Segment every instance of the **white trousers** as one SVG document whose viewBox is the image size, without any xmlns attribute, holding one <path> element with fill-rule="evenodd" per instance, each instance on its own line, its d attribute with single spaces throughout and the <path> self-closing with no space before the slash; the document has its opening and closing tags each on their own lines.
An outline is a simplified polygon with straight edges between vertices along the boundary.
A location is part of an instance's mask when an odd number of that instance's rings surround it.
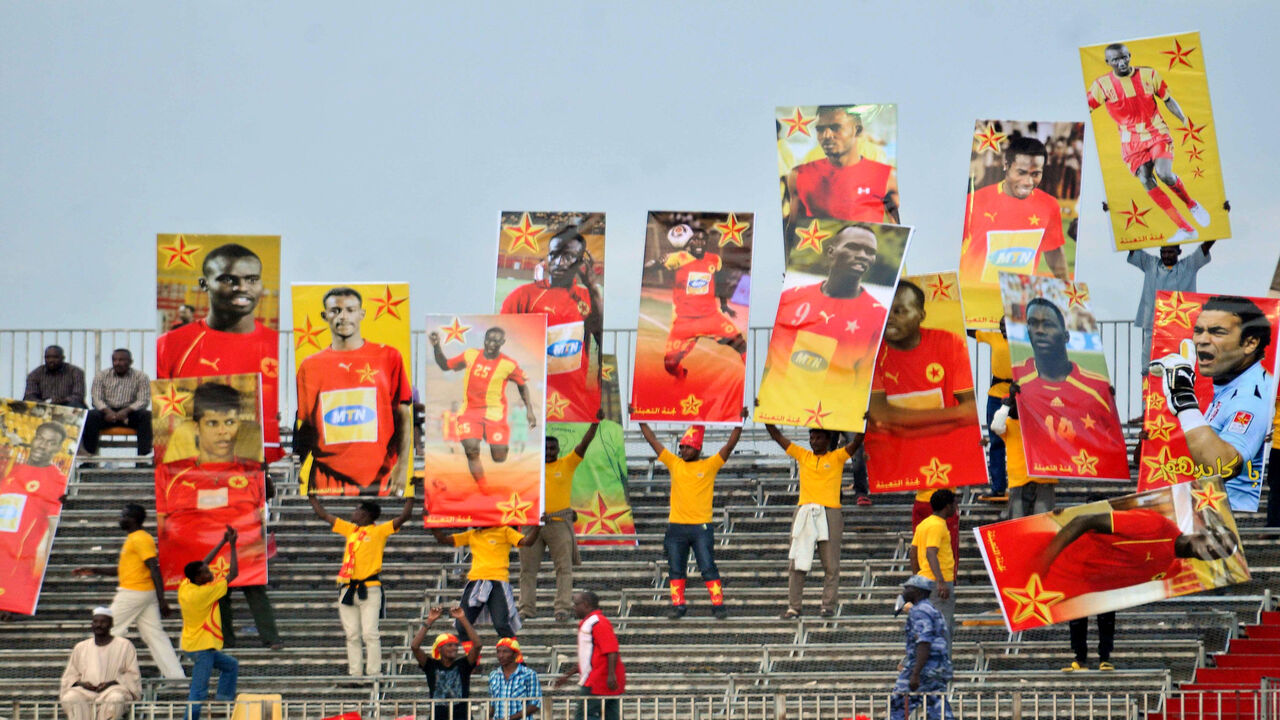
<svg viewBox="0 0 1280 720">
<path fill-rule="evenodd" d="M 368 586 L 366 599 L 362 600 L 357 596 L 353 597 L 353 605 L 343 605 L 340 600 L 347 589 L 344 585 L 338 592 L 338 609 L 345 636 L 349 675 L 357 677 L 361 676 L 361 648 L 363 643 L 365 653 L 364 674 L 372 677 L 380 673 L 381 654 L 379 628 L 379 618 L 382 596 L 382 586 Z"/>
<path fill-rule="evenodd" d="M 142 591 L 117 588 L 111 607 L 114 616 L 113 635 L 124 637 L 131 625 L 136 621 L 139 634 L 164 678 L 173 679 L 184 679 L 185 675 L 170 640 L 163 628 L 157 599 L 154 590 Z"/>
<path fill-rule="evenodd" d="M 134 699 L 131 693 L 123 687 L 118 685 L 110 687 L 98 694 L 81 687 L 71 687 L 60 698 L 64 712 L 69 720 L 117 720 L 123 716 L 128 705 Z"/>
</svg>

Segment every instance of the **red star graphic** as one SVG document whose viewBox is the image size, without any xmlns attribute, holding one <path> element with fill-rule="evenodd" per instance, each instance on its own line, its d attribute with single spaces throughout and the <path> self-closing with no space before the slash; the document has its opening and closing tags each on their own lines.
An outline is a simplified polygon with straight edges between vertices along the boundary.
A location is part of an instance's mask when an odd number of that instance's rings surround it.
<svg viewBox="0 0 1280 720">
<path fill-rule="evenodd" d="M 395 299 L 388 284 L 385 288 L 384 296 L 380 298 L 371 298 L 371 302 L 375 303 L 375 320 L 386 314 L 398 320 L 401 319 L 398 313 L 398 307 L 407 301 L 407 297 L 405 298 Z"/>
<path fill-rule="evenodd" d="M 1069 307 L 1086 307 L 1086 303 L 1089 299 L 1088 291 L 1086 286 L 1082 284 L 1073 284 L 1067 285 L 1066 293 L 1069 303 Z"/>
<path fill-rule="evenodd" d="M 822 241 L 832 236 L 831 233 L 821 230 L 817 220 L 813 220 L 807 229 L 802 229 L 797 232 L 802 239 L 797 246 L 797 250 L 809 249 L 816 253 L 821 254 L 823 249 Z"/>
<path fill-rule="evenodd" d="M 546 414 L 547 418 L 552 418 L 563 419 L 565 411 L 570 405 L 570 401 L 562 396 L 557 391 L 552 391 L 550 395 L 546 398 Z"/>
<path fill-rule="evenodd" d="M 1149 227 L 1145 222 L 1144 217 L 1151 209 L 1142 210 L 1136 205 L 1136 201 L 1131 199 L 1131 209 L 1127 211 L 1123 210 L 1117 211 L 1126 217 L 1126 223 L 1125 230 L 1129 229 L 1135 223 L 1143 227 Z"/>
<path fill-rule="evenodd" d="M 161 419 L 173 415 L 184 418 L 186 414 L 183 409 L 183 405 L 190 397 L 190 393 L 180 392 L 175 384 L 169 383 L 164 393 L 153 397 L 153 401 L 159 409 Z"/>
<path fill-rule="evenodd" d="M 1184 301 L 1182 293 L 1174 291 L 1166 301 L 1157 300 L 1155 312 L 1155 324 L 1160 327 L 1172 324 L 1176 324 L 1186 329 L 1191 329 L 1192 322 L 1190 315 L 1201 307 L 1198 303 L 1190 301 Z"/>
<path fill-rule="evenodd" d="M 1204 174 L 1204 169 L 1198 166 L 1192 169 L 1192 176 L 1198 179 L 1203 178 Z"/>
<path fill-rule="evenodd" d="M 308 315 L 305 319 L 305 328 L 295 328 L 293 331 L 295 338 L 295 350 L 299 350 L 305 345 L 310 345 L 319 350 L 323 349 L 319 342 L 320 336 L 328 330 L 327 326 L 313 326 Z"/>
<path fill-rule="evenodd" d="M 1189 68 L 1194 67 L 1185 59 L 1198 48 L 1192 47 L 1184 50 L 1177 39 L 1175 39 L 1175 45 L 1174 49 L 1166 51 L 1161 51 L 1161 53 L 1170 56 L 1168 69 L 1172 69 L 1175 64 L 1180 64 Z"/>
<path fill-rule="evenodd" d="M 822 404 L 819 400 L 815 408 L 803 410 L 808 414 L 804 422 L 805 425 L 819 428 L 823 427 L 822 421 L 825 417 L 830 415 L 831 411 L 823 412 Z"/>
<path fill-rule="evenodd" d="M 996 131 L 993 125 L 988 125 L 983 131 L 974 133 L 975 147 L 975 152 L 980 153 L 989 150 L 998 154 L 1002 151 L 1000 145 L 1006 140 L 1007 135 Z"/>
<path fill-rule="evenodd" d="M 186 245 L 185 238 L 180 234 L 173 245 L 161 247 L 160 250 L 168 254 L 166 261 L 165 268 L 169 268 L 177 264 L 193 269 L 195 268 L 194 264 L 191 257 L 202 248 L 198 245 Z"/>
<path fill-rule="evenodd" d="M 455 316 L 451 325 L 440 328 L 447 334 L 443 342 L 457 341 L 466 344 L 466 334 L 471 328 L 471 326 L 465 326 L 460 323 L 459 318 Z"/>
<path fill-rule="evenodd" d="M 727 244 L 733 244 L 743 248 L 743 239 L 742 235 L 745 230 L 749 228 L 750 224 L 745 222 L 739 223 L 734 213 L 729 213 L 727 221 L 714 224 L 714 229 L 719 232 L 721 236 L 718 242 L 718 247 L 723 247 Z"/>
<path fill-rule="evenodd" d="M 1156 415 L 1153 419 L 1146 424 L 1144 428 L 1147 432 L 1149 440 L 1169 442 L 1171 438 L 1170 432 L 1179 426 L 1162 415 Z"/>
<path fill-rule="evenodd" d="M 792 116 L 782 118 L 781 122 L 788 126 L 786 137 L 790 137 L 794 134 L 798 132 L 803 135 L 812 137 L 808 127 L 814 122 L 816 118 L 805 118 L 799 107 L 796 107 Z"/>
<path fill-rule="evenodd" d="M 1178 128 L 1178 131 L 1183 134 L 1181 144 L 1185 145 L 1188 140 L 1199 143 L 1204 143 L 1203 139 L 1200 137 L 1200 133 L 1205 130 L 1206 125 L 1202 124 L 1198 126 L 1187 116 L 1186 126 Z"/>
<path fill-rule="evenodd" d="M 600 534 L 621 534 L 622 530 L 618 521 L 624 517 L 630 512 L 630 508 L 624 505 L 619 509 L 611 508 L 601 493 L 597 491 L 589 509 L 578 509 L 578 513 L 583 522 L 582 535 Z"/>
<path fill-rule="evenodd" d="M 1188 159 L 1194 161 L 1201 161 L 1203 157 L 1203 149 L 1193 145 L 1191 149 L 1188 152 Z"/>
<path fill-rule="evenodd" d="M 512 239 L 507 249 L 508 254 L 514 254 L 523 250 L 535 255 L 542 254 L 536 238 L 546 230 L 546 226 L 539 226 L 532 224 L 529 213 L 524 212 L 520 224 L 513 226 L 504 226 L 503 231 L 511 235 Z"/>
<path fill-rule="evenodd" d="M 930 300 L 936 300 L 940 299 L 947 300 L 954 300 L 950 293 L 954 286 L 945 280 L 942 275 L 936 275 L 934 281 L 926 285 L 930 293 Z"/>
<path fill-rule="evenodd" d="M 1202 489 L 1192 489 L 1192 494 L 1195 499 L 1195 503 L 1194 510 L 1198 512 L 1207 508 L 1220 512 L 1222 502 L 1227 499 L 1226 494 L 1218 490 L 1217 486 L 1213 483 L 1209 483 Z"/>
</svg>

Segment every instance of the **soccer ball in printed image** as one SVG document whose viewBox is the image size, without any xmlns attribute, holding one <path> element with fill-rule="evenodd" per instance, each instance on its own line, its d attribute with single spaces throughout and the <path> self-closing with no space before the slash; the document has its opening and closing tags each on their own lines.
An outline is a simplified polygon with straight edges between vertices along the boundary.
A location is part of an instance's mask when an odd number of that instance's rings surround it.
<svg viewBox="0 0 1280 720">
<path fill-rule="evenodd" d="M 694 230 L 687 224 L 681 223 L 670 228 L 667 234 L 667 240 L 674 248 L 679 249 L 684 247 L 694 236 Z"/>
</svg>

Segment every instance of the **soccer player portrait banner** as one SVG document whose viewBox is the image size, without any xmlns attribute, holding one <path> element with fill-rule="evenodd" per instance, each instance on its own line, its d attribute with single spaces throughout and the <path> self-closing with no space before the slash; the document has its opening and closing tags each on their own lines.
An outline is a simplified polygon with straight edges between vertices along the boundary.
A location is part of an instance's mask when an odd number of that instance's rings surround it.
<svg viewBox="0 0 1280 720">
<path fill-rule="evenodd" d="M 539 524 L 544 508 L 544 409 L 546 381 L 546 314 L 536 313 L 512 315 L 427 315 L 428 349 L 424 380 L 426 417 L 441 421 L 427 423 L 424 456 L 426 470 L 424 523 L 426 527 L 474 527 Z"/>
<path fill-rule="evenodd" d="M 1211 478 L 978 527 L 974 532 L 1009 631 L 1017 632 L 1244 582 L 1250 578 L 1236 526 L 1220 480 Z"/>
<path fill-rule="evenodd" d="M 1128 457 L 1096 319 L 1089 306 L 1088 289 L 1083 283 L 1069 284 L 1055 278 L 1000 273 L 1000 277 L 1014 382 L 1019 386 L 1016 405 L 1029 476 L 1037 477 L 1129 480 Z"/>
<path fill-rule="evenodd" d="M 974 386 L 965 336 L 957 273 L 950 272 L 903 277 L 898 286 L 894 302 L 908 303 L 924 313 L 907 312 L 892 316 L 883 339 L 878 362 L 887 364 L 877 371 L 872 393 L 884 393 L 888 406 L 910 410 L 935 410 L 958 405 L 957 396 L 974 395 Z M 907 427 L 873 423 L 868 428 L 864 439 L 870 492 L 895 492 L 983 484 L 988 481 L 976 400 L 970 417 L 962 422 L 947 422 Z M 894 351 L 891 341 L 911 346 L 909 351 Z"/>
<path fill-rule="evenodd" d="M 202 559 L 220 542 L 228 524 L 238 532 L 237 551 L 240 572 L 232 586 L 255 586 L 267 583 L 266 500 L 263 417 L 260 378 L 256 373 L 151 381 L 155 461 L 155 487 L 159 565 L 166 588 L 176 588 L 184 576 L 185 564 Z M 224 546 L 210 566 L 215 578 L 223 578 L 229 570 L 229 548 Z"/>
<path fill-rule="evenodd" d="M 635 421 L 714 424 L 742 424 L 753 233 L 753 213 L 649 212 L 647 224 L 637 338 L 633 366 L 630 418 Z"/>
<path fill-rule="evenodd" d="M 412 447 L 413 425 L 409 285 L 403 282 L 359 283 L 332 283 L 292 284 L 293 338 L 298 406 L 293 447 L 301 462 L 300 492 L 327 495 L 402 495 L 413 466 Z"/>
<path fill-rule="evenodd" d="M 755 422 L 861 432 L 864 428 L 875 362 L 888 309 L 891 304 L 913 230 L 904 226 L 813 219 L 801 233 L 801 241 L 789 251 L 784 279 L 754 415 Z"/>
<path fill-rule="evenodd" d="M 6 399 L 0 401 L 0 426 L 6 430 L 0 434 L 0 611 L 34 616 L 67 488 L 68 478 L 80 441 L 87 411 L 83 409 Z"/>
<path fill-rule="evenodd" d="M 538 212 L 502 212 L 499 236 L 495 311 L 505 314 L 543 313 L 547 315 L 547 386 L 546 417 L 549 422 L 594 422 L 600 405 L 605 245 L 605 218 L 603 213 Z"/>
<path fill-rule="evenodd" d="M 1275 405 L 1276 340 L 1280 326 L 1280 299 L 1160 291 L 1156 295 L 1149 374 L 1144 385 L 1144 427 L 1146 434 L 1139 464 L 1138 489 L 1144 490 L 1211 476 L 1222 476 L 1233 512 L 1257 512 L 1261 487 L 1265 477 Z M 1189 432 L 1196 438 L 1194 446 L 1188 442 Z"/>
<path fill-rule="evenodd" d="M 1231 236 L 1220 158 L 1206 71 L 1204 47 L 1198 32 L 1099 44 L 1079 49 L 1116 249 L 1121 250 L 1227 238 Z"/>
<path fill-rule="evenodd" d="M 981 119 L 974 126 L 960 265 L 960 279 L 968 328 L 997 329 L 1002 313 L 998 272 L 1057 277 L 1069 282 L 1074 276 L 1076 242 L 1071 230 L 1080 193 L 1084 124 L 1079 122 L 1021 121 Z"/>
</svg>

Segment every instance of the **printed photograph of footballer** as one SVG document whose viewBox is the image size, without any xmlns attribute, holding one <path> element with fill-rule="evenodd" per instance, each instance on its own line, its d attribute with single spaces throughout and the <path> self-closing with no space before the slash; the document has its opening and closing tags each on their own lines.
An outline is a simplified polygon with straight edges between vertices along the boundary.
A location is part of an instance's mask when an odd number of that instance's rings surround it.
<svg viewBox="0 0 1280 720">
<path fill-rule="evenodd" d="M 216 546 L 229 525 L 237 531 L 240 571 L 232 586 L 261 586 L 267 583 L 266 512 L 267 481 L 263 456 L 259 375 L 241 375 L 152 381 L 152 401 L 157 410 L 154 417 L 156 457 L 155 482 L 158 552 L 160 569 L 166 588 L 177 588 L 184 576 L 185 564 L 204 557 L 210 547 Z M 217 578 L 228 569 L 229 550 L 225 548 L 210 566 Z"/>
<path fill-rule="evenodd" d="M 1117 610 L 1247 581 L 1249 575 L 1235 523 L 1219 478 L 1212 478 L 1039 514 L 975 528 L 978 543 L 1009 629 L 1014 632 Z"/>
<path fill-rule="evenodd" d="M 874 364 L 886 318 L 912 232 L 911 227 L 815 220 L 802 233 L 802 242 L 790 251 L 754 415 L 755 422 L 861 432 L 870 394 Z"/>
<path fill-rule="evenodd" d="M 547 314 L 547 395 L 546 412 L 548 422 L 594 422 L 600 405 L 600 385 L 603 326 L 603 290 L 605 247 L 605 218 L 603 213 L 503 212 L 498 254 L 496 311 L 503 314 L 538 313 Z"/>
<path fill-rule="evenodd" d="M 1129 480 L 1128 457 L 1096 318 L 1088 305 L 1088 290 L 1084 284 L 1069 284 L 1055 278 L 1000 273 L 1000 277 L 1014 382 L 1017 386 L 1016 404 L 1028 475 L 1035 477 Z"/>
<path fill-rule="evenodd" d="M 545 394 L 546 314 L 533 313 L 514 315 L 429 315 L 427 325 L 433 358 L 427 365 L 425 403 L 427 416 L 440 416 L 461 399 L 462 407 L 454 422 L 455 443 L 429 430 L 425 444 L 426 492 L 426 527 L 525 525 L 536 523 L 543 511 L 544 423 L 540 421 Z M 515 425 L 524 425 L 523 435 L 516 434 Z"/>
<path fill-rule="evenodd" d="M 272 462 L 283 456 L 279 438 L 279 351 L 278 347 L 279 237 L 235 236 L 158 235 L 158 275 L 160 279 L 158 302 L 162 312 L 170 293 L 181 287 L 185 301 L 197 307 L 196 320 L 159 335 L 157 342 L 156 379 L 252 373 L 262 374 L 267 462 Z"/>
<path fill-rule="evenodd" d="M 1233 512 L 1257 512 L 1262 483 L 1265 479 L 1276 394 L 1274 377 L 1277 356 L 1274 347 L 1280 302 L 1274 299 L 1168 292 L 1157 293 L 1145 428 L 1139 476 L 1139 489 L 1186 481 L 1193 477 L 1214 476 L 1222 477 Z"/>
<path fill-rule="evenodd" d="M 896 104 L 866 105 L 785 106 L 774 108 L 784 223 L 785 248 L 788 253 L 800 240 L 798 232 L 815 219 L 822 218 L 852 222 L 899 223 L 896 169 Z"/>
<path fill-rule="evenodd" d="M 1091 111 L 1117 251 L 1230 237 L 1214 124 L 1204 63 L 1204 48 L 1197 32 L 1098 45 L 1080 49 L 1088 106 Z M 1172 131 L 1164 113 L 1177 121 Z M 1099 119 L 1104 108 L 1112 121 Z M 1160 213 L 1147 217 L 1157 207 Z"/>
<path fill-rule="evenodd" d="M 0 613 L 34 614 L 67 488 L 69 470 L 78 447 L 86 415 L 83 409 L 3 399 L 0 403 L 0 501 Z"/>
<path fill-rule="evenodd" d="M 631 398 L 631 419 L 638 421 L 727 424 L 740 424 L 745 376 L 753 217 L 751 213 L 697 213 L 649 212 Z"/>
<path fill-rule="evenodd" d="M 409 292 L 408 283 L 368 283 L 364 284 L 296 284 L 292 285 L 298 412 L 293 448 L 301 463 L 302 494 L 339 495 L 402 495 L 413 460 L 413 391 L 406 359 L 410 349 Z"/>
<path fill-rule="evenodd" d="M 968 328 L 990 329 L 997 327 L 1002 313 L 998 272 L 1052 276 L 1068 282 L 1074 277 L 1075 241 L 1070 225 L 1076 219 L 1084 123 L 993 120 L 976 120 L 974 129 L 960 266 L 960 276 Z"/>
</svg>

